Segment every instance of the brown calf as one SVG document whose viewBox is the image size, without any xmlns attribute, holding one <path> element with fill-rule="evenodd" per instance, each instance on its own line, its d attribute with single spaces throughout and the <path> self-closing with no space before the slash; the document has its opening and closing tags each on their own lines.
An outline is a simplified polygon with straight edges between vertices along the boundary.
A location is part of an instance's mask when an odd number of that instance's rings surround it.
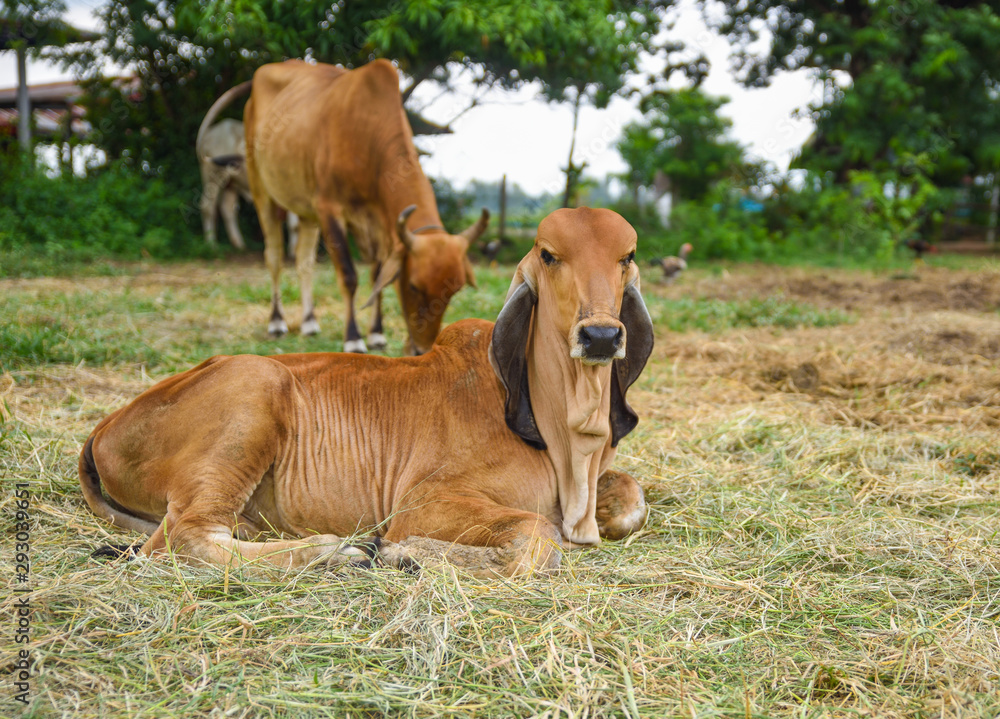
<svg viewBox="0 0 1000 719">
<path fill-rule="evenodd" d="M 183 557 L 230 565 L 257 560 L 286 567 L 342 563 L 361 553 L 342 537 L 375 534 L 382 539 L 382 556 L 389 564 L 434 563 L 446 557 L 478 574 L 510 575 L 558 566 L 561 548 L 620 538 L 642 526 L 647 512 L 641 487 L 630 475 L 609 469 L 618 443 L 638 421 L 624 397 L 652 351 L 652 326 L 639 292 L 635 230 L 615 212 L 583 208 L 557 211 L 540 223 L 535 245 L 519 265 L 498 321 L 466 320 L 449 325 L 425 356 L 395 359 L 344 354 L 215 357 L 186 372 L 162 381 L 101 422 L 87 441 L 79 463 L 84 497 L 95 514 L 121 527 L 150 533 L 140 553 L 155 556 L 170 547 Z M 268 531 L 297 539 L 261 540 Z"/>
</svg>

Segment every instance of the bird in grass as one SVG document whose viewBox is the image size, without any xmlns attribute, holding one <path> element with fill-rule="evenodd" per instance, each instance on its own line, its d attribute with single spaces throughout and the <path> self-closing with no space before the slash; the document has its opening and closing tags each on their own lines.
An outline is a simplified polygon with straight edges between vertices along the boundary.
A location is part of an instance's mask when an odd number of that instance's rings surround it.
<svg viewBox="0 0 1000 719">
<path fill-rule="evenodd" d="M 502 246 L 502 241 L 498 238 L 487 243 L 483 248 L 482 252 L 488 263 L 492 264 L 496 259 L 496 257 Z"/>
<path fill-rule="evenodd" d="M 923 255 L 926 253 L 936 253 L 938 250 L 936 246 L 920 238 L 911 238 L 904 243 L 906 247 L 914 251 L 916 256 L 916 263 L 923 263 Z"/>
<path fill-rule="evenodd" d="M 671 284 L 675 281 L 682 271 L 687 268 L 687 257 L 694 247 L 689 243 L 684 243 L 680 248 L 677 256 L 671 256 L 660 259 L 654 259 L 650 262 L 655 266 L 659 267 L 663 270 L 665 284 Z"/>
</svg>

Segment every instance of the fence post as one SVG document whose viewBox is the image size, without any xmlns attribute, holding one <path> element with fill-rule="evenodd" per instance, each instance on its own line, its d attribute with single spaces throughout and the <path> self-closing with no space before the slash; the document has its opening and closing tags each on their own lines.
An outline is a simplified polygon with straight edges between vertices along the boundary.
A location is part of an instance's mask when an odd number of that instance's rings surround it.
<svg viewBox="0 0 1000 719">
<path fill-rule="evenodd" d="M 994 248 L 996 244 L 997 229 L 998 209 L 1000 209 L 1000 187 L 997 183 L 997 175 L 995 172 L 990 175 L 991 181 L 990 207 L 986 242 L 988 247 Z"/>
<path fill-rule="evenodd" d="M 506 241 L 505 234 L 506 210 L 507 201 L 506 196 L 506 173 L 502 177 L 500 185 L 499 204 L 498 235 L 498 241 L 502 244 Z"/>
</svg>

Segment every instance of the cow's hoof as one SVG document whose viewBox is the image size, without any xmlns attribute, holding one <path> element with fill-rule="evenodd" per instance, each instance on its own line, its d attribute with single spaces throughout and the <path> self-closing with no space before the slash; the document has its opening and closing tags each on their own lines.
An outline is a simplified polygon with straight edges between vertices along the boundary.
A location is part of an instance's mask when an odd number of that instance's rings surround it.
<svg viewBox="0 0 1000 719">
<path fill-rule="evenodd" d="M 319 322 L 314 318 L 311 318 L 303 321 L 300 332 L 302 336 L 313 336 L 318 334 L 320 330 Z"/>
<path fill-rule="evenodd" d="M 396 568 L 401 571 L 412 576 L 418 576 L 421 571 L 421 566 L 416 560 L 407 556 L 399 558 Z"/>
<path fill-rule="evenodd" d="M 357 339 L 355 340 L 351 340 L 345 341 L 344 347 L 344 351 L 350 353 L 367 353 L 367 348 L 363 339 Z"/>
<path fill-rule="evenodd" d="M 133 559 L 139 554 L 137 553 L 144 543 L 140 542 L 133 545 L 105 545 L 92 552 L 91 558 L 96 559 L 107 559 L 116 560 L 125 557 L 128 561 Z"/>
<path fill-rule="evenodd" d="M 370 333 L 367 339 L 368 348 L 372 350 L 382 350 L 386 348 L 387 344 L 387 340 L 384 334 L 380 333 Z"/>
<path fill-rule="evenodd" d="M 283 319 L 272 319 L 268 325 L 268 336 L 275 338 L 280 337 L 288 333 L 288 329 L 287 325 Z"/>
<path fill-rule="evenodd" d="M 382 542 L 381 537 L 375 535 L 370 538 L 356 544 L 354 546 L 364 552 L 368 558 L 373 560 L 377 558 Z"/>
</svg>

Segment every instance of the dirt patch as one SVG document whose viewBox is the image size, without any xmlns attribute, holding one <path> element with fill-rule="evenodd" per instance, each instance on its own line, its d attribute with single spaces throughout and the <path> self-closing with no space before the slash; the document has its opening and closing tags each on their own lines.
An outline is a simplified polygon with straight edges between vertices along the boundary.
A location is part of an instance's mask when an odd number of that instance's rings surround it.
<svg viewBox="0 0 1000 719">
<path fill-rule="evenodd" d="M 690 274 L 679 284 L 669 287 L 652 285 L 652 291 L 669 296 L 742 300 L 780 295 L 824 308 L 837 308 L 852 312 L 896 311 L 903 308 L 917 312 L 951 310 L 956 311 L 989 312 L 1000 310 L 1000 270 L 990 267 L 979 270 L 954 270 L 924 266 L 914 271 L 887 275 L 868 272 L 793 268 L 765 271 L 760 268 L 742 268 L 716 276 Z"/>
<path fill-rule="evenodd" d="M 933 362 L 948 365 L 974 364 L 1000 359 L 1000 332 L 993 328 L 984 328 L 980 330 L 966 329 L 959 324 L 944 327 L 909 329 L 902 331 L 888 343 L 892 349 Z"/>
<path fill-rule="evenodd" d="M 871 428 L 948 426 L 971 428 L 1000 427 L 1000 373 L 996 372 L 1000 354 L 1000 317 L 962 314 L 957 312 L 930 312 L 916 317 L 864 318 L 853 324 L 836 327 L 775 331 L 767 328 L 731 332 L 721 338 L 692 334 L 674 336 L 655 351 L 676 366 L 679 379 L 662 404 L 649 398 L 677 418 L 688 412 L 700 416 L 711 410 L 729 416 L 740 406 L 784 416 L 810 415 L 808 421 Z"/>
</svg>

